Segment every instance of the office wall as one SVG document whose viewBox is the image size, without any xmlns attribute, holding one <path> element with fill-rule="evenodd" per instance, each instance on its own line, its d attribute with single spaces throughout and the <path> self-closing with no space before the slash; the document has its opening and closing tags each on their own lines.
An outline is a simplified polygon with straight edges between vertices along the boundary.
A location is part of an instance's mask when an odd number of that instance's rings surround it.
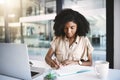
<svg viewBox="0 0 120 80">
<path fill-rule="evenodd" d="M 114 68 L 119 69 L 120 69 L 120 8 L 119 10 L 120 4 L 120 0 L 114 0 Z"/>
</svg>

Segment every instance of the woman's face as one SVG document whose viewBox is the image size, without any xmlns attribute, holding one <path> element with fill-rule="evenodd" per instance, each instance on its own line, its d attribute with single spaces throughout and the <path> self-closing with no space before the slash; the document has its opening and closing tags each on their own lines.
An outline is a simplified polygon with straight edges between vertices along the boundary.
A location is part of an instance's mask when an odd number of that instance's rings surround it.
<svg viewBox="0 0 120 80">
<path fill-rule="evenodd" d="M 77 24 L 72 21 L 70 21 L 66 23 L 65 26 L 64 30 L 65 34 L 68 38 L 72 38 L 76 36 L 75 35 L 77 30 Z"/>
</svg>

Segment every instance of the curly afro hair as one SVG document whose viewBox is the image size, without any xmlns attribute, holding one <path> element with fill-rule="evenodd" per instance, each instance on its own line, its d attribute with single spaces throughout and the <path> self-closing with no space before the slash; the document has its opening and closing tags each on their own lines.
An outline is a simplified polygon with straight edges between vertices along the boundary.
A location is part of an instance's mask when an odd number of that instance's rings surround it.
<svg viewBox="0 0 120 80">
<path fill-rule="evenodd" d="M 89 23 L 85 17 L 81 14 L 78 12 L 71 9 L 64 9 L 59 13 L 58 14 L 55 18 L 54 21 L 55 22 L 53 28 L 55 32 L 54 31 L 55 36 L 59 36 L 57 37 L 62 36 L 64 37 L 65 36 L 64 29 L 66 23 L 70 21 L 72 21 L 77 24 L 77 28 L 78 26 L 77 30 L 76 35 L 82 36 L 86 36 L 86 35 L 89 31 L 90 30 Z"/>
</svg>

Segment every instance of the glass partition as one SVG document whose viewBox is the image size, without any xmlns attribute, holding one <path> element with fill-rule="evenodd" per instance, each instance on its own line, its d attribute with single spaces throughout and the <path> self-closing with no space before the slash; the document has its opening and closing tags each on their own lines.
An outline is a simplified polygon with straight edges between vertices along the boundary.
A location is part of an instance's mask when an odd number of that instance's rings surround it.
<svg viewBox="0 0 120 80">
<path fill-rule="evenodd" d="M 24 43 L 28 45 L 30 59 L 41 60 L 43 60 L 47 52 L 49 47 L 50 47 L 50 43 L 52 39 L 53 35 L 53 27 L 52 29 L 53 25 L 53 21 L 51 20 L 45 20 L 47 21 L 42 21 L 36 22 L 38 21 L 34 22 L 26 22 L 22 23 L 23 29 L 23 35 Z"/>
<path fill-rule="evenodd" d="M 2 17 L 0 17 L 0 42 L 4 42 L 5 34 L 4 35 L 5 30 L 4 25 L 4 18 Z M 1 16 L 3 16 L 2 14 Z"/>
<path fill-rule="evenodd" d="M 11 7 L 9 7 L 7 15 L 8 17 L 8 19 L 7 19 L 3 16 L 6 14 L 1 12 L 4 12 L 4 8 L 2 4 L 0 2 L 0 12 L 1 10 L 0 17 L 0 42 L 3 42 L 5 38 L 5 20 L 8 20 L 7 24 L 8 23 L 9 34 L 11 42 L 17 43 L 21 43 L 21 32 L 23 35 L 23 42 L 28 45 L 30 58 L 33 59 L 38 59 L 36 60 L 45 59 L 43 58 L 47 52 L 49 47 L 50 47 L 50 43 L 54 35 L 53 26 L 54 23 L 53 20 L 56 14 L 56 0 L 14 0 L 15 4 L 14 6 L 11 2 Z M 63 0 L 62 8 L 71 8 L 83 14 L 88 20 L 90 22 L 90 26 L 91 30 L 88 36 L 94 48 L 93 56 L 93 60 L 105 60 L 106 58 L 106 0 Z M 13 12 L 14 14 L 14 15 L 12 14 Z M 53 13 L 55 15 L 52 15 Z M 42 56 L 42 58 L 39 57 Z M 51 15 L 49 15 L 50 13 Z M 22 21 L 21 19 L 22 17 Z M 22 31 L 21 29 L 22 27 Z M 11 14 L 13 15 L 10 15 Z"/>
<path fill-rule="evenodd" d="M 15 42 L 19 37 L 20 39 L 20 30 L 19 17 L 21 16 L 20 7 L 20 1 L 22 0 L 0 0 L 0 42 L 7 42 L 5 41 L 9 42 L 13 42 L 11 43 Z"/>
<path fill-rule="evenodd" d="M 4 42 L 5 34 L 4 33 L 4 29 L 5 31 L 4 27 L 0 26 L 0 42 Z"/>
<path fill-rule="evenodd" d="M 22 0 L 22 16 L 33 16 L 37 15 L 46 14 L 56 13 L 56 0 Z"/>
<path fill-rule="evenodd" d="M 89 34 L 88 35 L 89 38 L 94 48 L 93 57 L 94 62 L 96 60 L 106 60 L 106 0 L 64 0 L 63 6 L 63 10 L 65 8 L 71 8 L 79 12 L 85 16 L 89 22 L 90 24 L 90 28 L 91 30 Z M 72 5 L 69 5 L 70 4 Z"/>
</svg>

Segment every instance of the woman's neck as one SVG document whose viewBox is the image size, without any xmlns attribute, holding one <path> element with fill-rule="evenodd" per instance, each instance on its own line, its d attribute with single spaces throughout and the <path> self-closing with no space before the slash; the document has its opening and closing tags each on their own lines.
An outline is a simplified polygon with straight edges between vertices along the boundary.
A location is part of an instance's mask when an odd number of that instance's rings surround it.
<svg viewBox="0 0 120 80">
<path fill-rule="evenodd" d="M 74 37 L 67 37 L 69 41 L 74 41 L 76 39 L 76 35 L 72 36 Z"/>
<path fill-rule="evenodd" d="M 75 40 L 76 38 L 76 36 L 68 38 L 69 42 L 69 46 L 71 46 Z"/>
</svg>

